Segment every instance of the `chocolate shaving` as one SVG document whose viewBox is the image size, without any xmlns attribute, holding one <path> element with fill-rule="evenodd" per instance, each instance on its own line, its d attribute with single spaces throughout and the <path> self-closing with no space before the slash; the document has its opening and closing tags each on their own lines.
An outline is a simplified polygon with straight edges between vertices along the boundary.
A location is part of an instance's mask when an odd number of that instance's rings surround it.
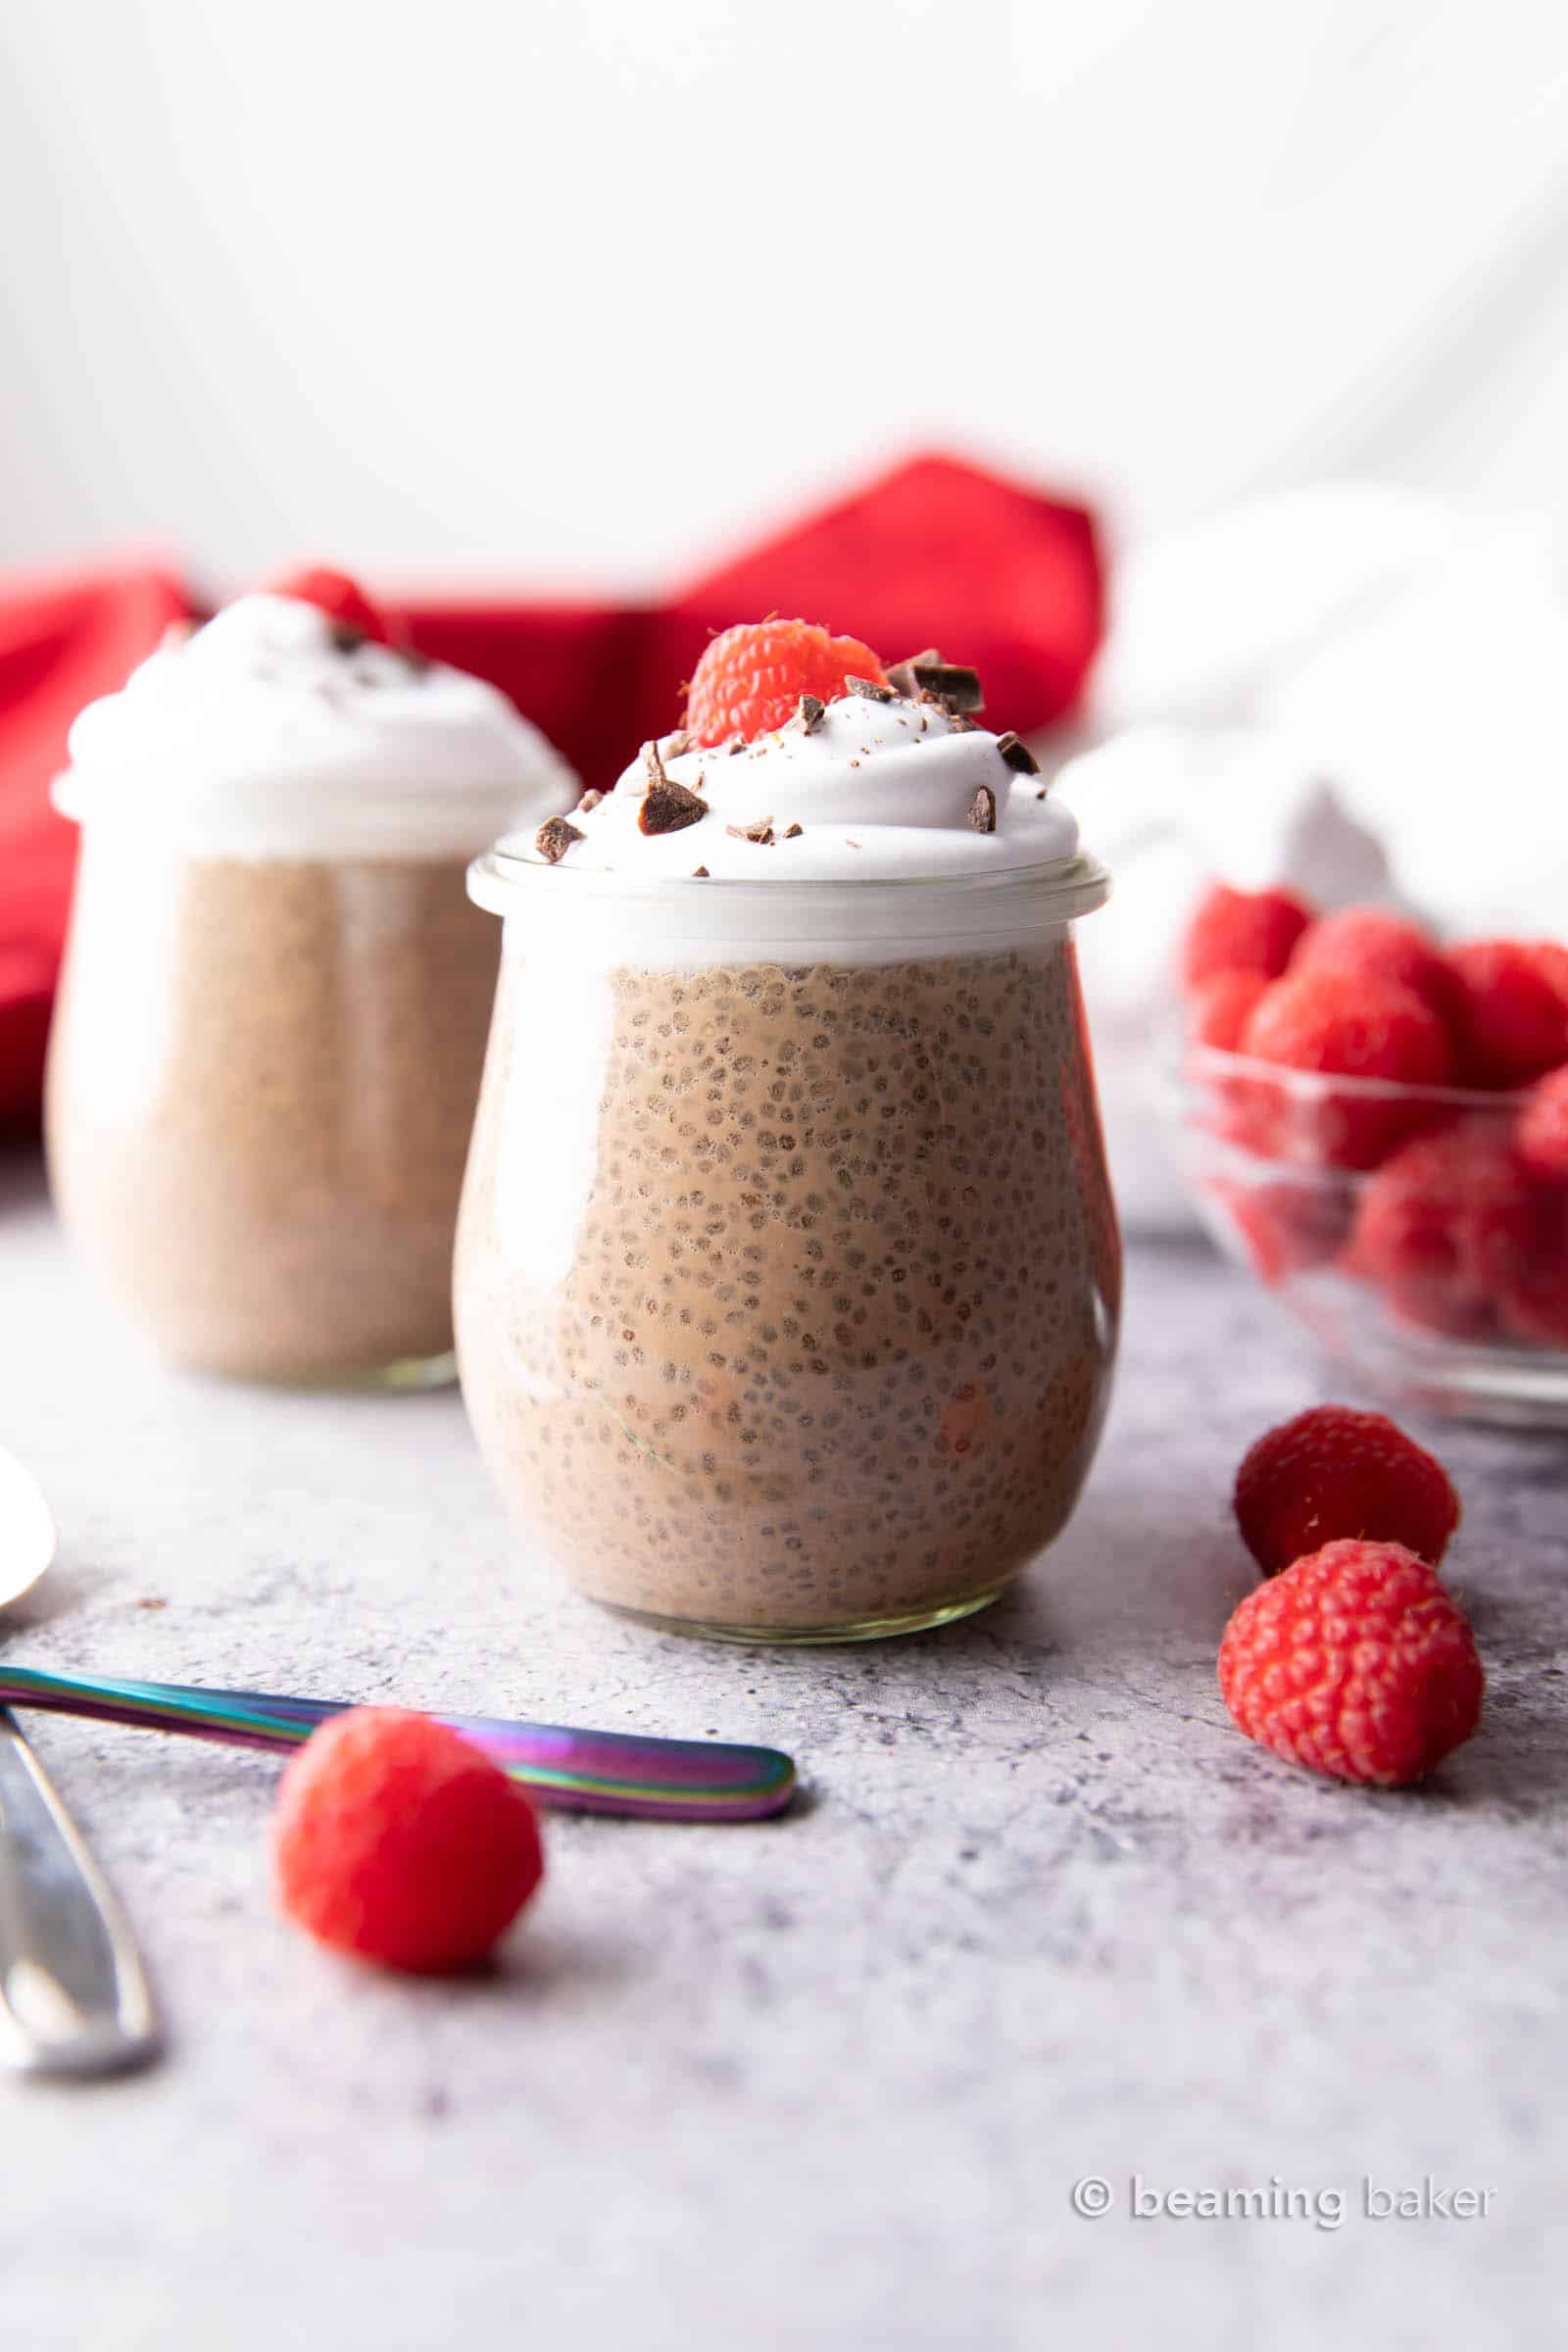
<svg viewBox="0 0 1568 2352">
<path fill-rule="evenodd" d="M 746 739 L 738 735 L 730 739 L 726 747 L 727 756 L 734 756 L 743 752 L 747 749 Z"/>
<path fill-rule="evenodd" d="M 920 653 L 906 657 L 888 667 L 887 674 L 890 682 L 899 694 L 912 700 L 918 691 L 917 670 L 942 666 L 942 657 L 934 647 Z"/>
<path fill-rule="evenodd" d="M 891 686 L 881 685 L 858 676 L 847 673 L 844 681 L 847 692 L 886 704 L 896 699 L 895 691 Z"/>
<path fill-rule="evenodd" d="M 786 829 L 782 838 L 788 840 L 802 836 L 805 828 L 798 822 L 793 822 Z"/>
<path fill-rule="evenodd" d="M 710 878 L 710 871 L 705 865 L 701 865 L 694 869 L 691 878 Z"/>
<path fill-rule="evenodd" d="M 994 834 L 997 828 L 997 797 L 989 787 L 981 786 L 975 792 L 967 813 L 967 822 L 979 834 Z"/>
<path fill-rule="evenodd" d="M 639 828 L 644 835 L 655 836 L 681 830 L 701 820 L 708 812 L 708 804 L 697 795 L 678 783 L 664 779 L 650 783 L 640 806 L 638 819 Z"/>
<path fill-rule="evenodd" d="M 538 854 L 546 862 L 553 864 L 560 861 L 573 845 L 586 837 L 564 816 L 554 815 L 541 824 L 535 838 L 535 847 Z"/>
<path fill-rule="evenodd" d="M 578 813 L 588 813 L 598 807 L 606 797 L 604 793 L 597 789 L 591 788 L 584 791 L 578 805 Z"/>
<path fill-rule="evenodd" d="M 355 653 L 368 642 L 365 631 L 345 621 L 333 620 L 330 625 L 329 634 L 331 644 L 335 650 L 345 655 Z"/>
<path fill-rule="evenodd" d="M 797 713 L 798 722 L 803 732 L 808 734 L 819 726 L 825 714 L 826 706 L 822 700 L 813 695 L 808 693 L 801 696 Z"/>
<path fill-rule="evenodd" d="M 773 819 L 769 816 L 743 827 L 732 825 L 726 827 L 727 834 L 763 846 L 774 846 Z"/>
<path fill-rule="evenodd" d="M 1028 747 L 1014 732 L 1008 731 L 998 738 L 997 750 L 1010 767 L 1022 774 L 1035 775 L 1039 773 L 1039 763 Z"/>
</svg>

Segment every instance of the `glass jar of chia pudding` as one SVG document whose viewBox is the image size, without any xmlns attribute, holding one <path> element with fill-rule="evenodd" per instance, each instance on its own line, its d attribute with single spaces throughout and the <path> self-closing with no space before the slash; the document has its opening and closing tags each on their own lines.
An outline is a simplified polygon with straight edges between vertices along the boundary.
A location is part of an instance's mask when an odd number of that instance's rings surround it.
<svg viewBox="0 0 1568 2352">
<path fill-rule="evenodd" d="M 504 918 L 500 987 L 459 1227 L 455 1300 L 460 1378 L 483 1455 L 530 1543 L 597 1601 L 660 1627 L 741 1641 L 839 1642 L 935 1627 L 984 1606 L 1061 1531 L 1099 1441 L 1116 1341 L 1121 1268 L 1072 942 L 1073 921 L 1102 904 L 1108 884 L 1013 738 L 989 735 L 929 695 L 850 695 L 731 752 L 660 745 L 589 812 L 498 847 L 471 869 L 472 896 Z"/>
<path fill-rule="evenodd" d="M 117 694 L 81 714 L 56 799 L 83 831 L 68 949 L 50 1052 L 46 1125 L 53 1192 L 71 1238 L 168 1358 L 206 1371 L 268 1382 L 423 1386 L 452 1376 L 451 1265 L 457 1206 L 495 985 L 496 938 L 464 888 L 467 859 L 504 823 L 574 801 L 571 772 L 500 693 L 476 679 L 398 651 L 292 595 L 242 598 L 198 631 L 174 635 Z"/>
</svg>

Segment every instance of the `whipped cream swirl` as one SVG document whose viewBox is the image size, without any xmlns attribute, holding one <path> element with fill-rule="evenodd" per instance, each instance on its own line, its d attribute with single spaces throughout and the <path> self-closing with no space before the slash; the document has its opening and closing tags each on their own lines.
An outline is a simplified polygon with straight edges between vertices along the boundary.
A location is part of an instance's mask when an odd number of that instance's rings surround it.
<svg viewBox="0 0 1568 2352">
<path fill-rule="evenodd" d="M 627 768 L 612 792 L 565 813 L 576 839 L 511 839 L 500 846 L 515 857 L 632 876 L 690 877 L 701 867 L 713 879 L 778 882 L 918 879 L 1051 864 L 1073 857 L 1079 843 L 1071 812 L 1052 800 L 1019 746 L 951 713 L 935 700 L 851 694 L 828 705 L 810 727 L 797 719 L 737 748 L 682 750 L 677 735 Z M 661 778 L 703 804 L 700 814 L 677 805 L 678 828 L 656 829 Z"/>
<path fill-rule="evenodd" d="M 449 665 L 424 662 L 345 630 L 310 602 L 265 593 L 240 598 L 192 633 L 172 632 L 119 692 L 88 705 L 70 730 L 68 769 L 56 785 L 56 806 L 79 820 L 115 819 L 173 836 L 187 852 L 221 856 L 298 858 L 466 858 L 502 833 L 572 805 L 580 786 L 568 764 L 496 687 Z"/>
</svg>

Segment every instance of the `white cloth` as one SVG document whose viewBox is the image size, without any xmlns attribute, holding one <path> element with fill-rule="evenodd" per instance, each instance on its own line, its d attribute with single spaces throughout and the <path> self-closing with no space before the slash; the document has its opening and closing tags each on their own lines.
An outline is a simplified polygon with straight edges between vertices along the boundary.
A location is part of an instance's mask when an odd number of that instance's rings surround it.
<svg viewBox="0 0 1568 2352">
<path fill-rule="evenodd" d="M 1125 564 L 1094 698 L 1100 747 L 1066 764 L 1059 785 L 1116 880 L 1111 906 L 1083 931 L 1082 951 L 1124 1212 L 1133 1227 L 1174 1222 L 1186 1213 L 1154 1102 L 1159 1054 L 1170 1034 L 1175 949 L 1200 888 L 1215 875 L 1245 889 L 1285 882 L 1326 907 L 1371 899 L 1402 902 L 1451 937 L 1495 931 L 1568 937 L 1568 614 L 1544 533 L 1526 523 L 1477 515 L 1432 496 L 1367 485 L 1336 485 L 1271 497 L 1132 554 Z"/>
</svg>

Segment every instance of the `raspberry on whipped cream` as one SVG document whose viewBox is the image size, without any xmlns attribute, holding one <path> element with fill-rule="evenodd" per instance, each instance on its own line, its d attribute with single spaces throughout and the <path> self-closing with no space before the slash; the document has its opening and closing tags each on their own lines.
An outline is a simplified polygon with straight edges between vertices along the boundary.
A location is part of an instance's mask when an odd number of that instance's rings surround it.
<svg viewBox="0 0 1568 2352">
<path fill-rule="evenodd" d="M 522 839 L 503 845 L 512 854 L 575 869 L 662 877 L 795 882 L 937 878 L 1057 863 L 1077 849 L 1077 827 L 1067 810 L 1048 797 L 1018 737 L 992 733 L 970 721 L 950 698 L 853 680 L 854 690 L 827 704 L 806 694 L 793 720 L 749 740 L 697 749 L 679 732 L 644 749 L 611 792 L 569 813 L 580 838 L 563 852 Z"/>
</svg>

